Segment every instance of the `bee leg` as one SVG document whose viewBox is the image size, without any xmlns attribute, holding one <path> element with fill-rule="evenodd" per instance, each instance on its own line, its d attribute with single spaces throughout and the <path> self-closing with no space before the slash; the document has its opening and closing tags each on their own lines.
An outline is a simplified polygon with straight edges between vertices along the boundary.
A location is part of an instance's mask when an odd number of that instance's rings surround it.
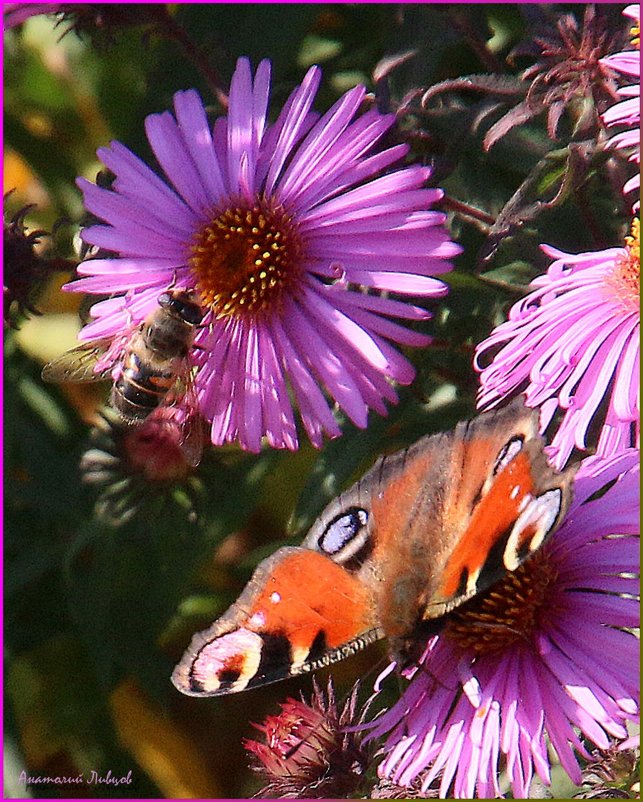
<svg viewBox="0 0 643 802">
<path fill-rule="evenodd" d="M 170 291 L 171 290 L 176 286 L 177 282 L 177 272 L 178 271 L 174 270 L 172 280 L 168 286 L 167 285 L 166 291 Z"/>
</svg>

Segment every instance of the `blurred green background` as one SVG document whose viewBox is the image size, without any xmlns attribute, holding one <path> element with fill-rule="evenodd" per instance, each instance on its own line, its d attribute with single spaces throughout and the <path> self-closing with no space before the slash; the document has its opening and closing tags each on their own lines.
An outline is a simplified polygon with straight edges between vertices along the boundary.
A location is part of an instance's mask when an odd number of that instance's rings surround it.
<svg viewBox="0 0 643 802">
<path fill-rule="evenodd" d="M 543 241 L 574 252 L 598 246 L 586 218 L 591 214 L 605 243 L 616 242 L 625 225 L 624 210 L 601 176 L 601 161 L 589 159 L 582 193 L 564 192 L 558 205 L 515 227 L 486 262 L 488 224 L 537 167 L 536 193 L 554 194 L 567 170 L 573 131 L 564 128 L 559 142 L 548 140 L 542 119 L 516 130 L 483 154 L 483 135 L 504 110 L 495 97 L 455 94 L 427 112 L 401 115 L 398 135 L 411 141 L 414 158 L 435 165 L 436 182 L 453 198 L 483 211 L 482 221 L 450 212 L 451 235 L 466 248 L 448 282 L 452 291 L 425 329 L 436 337 L 433 347 L 409 352 L 419 376 L 385 420 L 372 414 L 367 431 L 344 424 L 345 435 L 318 452 L 305 443 L 297 453 L 244 454 L 233 448 L 208 451 L 194 478 L 162 496 L 149 498 L 130 522 L 116 528 L 95 516 L 96 489 L 80 484 L 79 461 L 107 388 L 101 385 L 51 387 L 39 380 L 43 363 L 75 344 L 79 299 L 58 291 L 70 273 L 53 272 L 35 302 L 41 312 L 5 333 L 5 719 L 7 796 L 26 796 L 17 779 L 23 769 L 32 775 L 133 774 L 131 786 L 65 788 L 59 796 L 174 797 L 246 797 L 258 791 L 258 780 L 248 768 L 241 741 L 284 698 L 310 686 L 310 677 L 222 699 L 197 700 L 181 696 L 169 682 L 170 673 L 193 633 L 208 624 L 234 600 L 256 563 L 284 542 L 296 542 L 328 501 L 369 466 L 379 453 L 399 448 L 473 413 L 476 379 L 470 364 L 474 346 L 499 322 L 525 285 L 547 265 L 537 246 Z M 204 76 L 179 42 L 136 26 L 62 35 L 69 25 L 41 15 L 5 34 L 5 166 L 6 218 L 28 204 L 38 204 L 26 217 L 27 230 L 57 228 L 43 243 L 44 254 L 72 259 L 83 210 L 75 176 L 94 179 L 100 167 L 94 150 L 116 138 L 151 163 L 143 126 L 145 115 L 170 108 L 174 91 L 196 86 L 214 113 L 219 108 Z M 325 68 L 317 109 L 322 110 L 358 81 L 375 90 L 374 71 L 383 58 L 414 52 L 376 87 L 379 103 L 394 110 L 415 90 L 458 76 L 500 69 L 519 74 L 505 63 L 506 54 L 525 37 L 532 22 L 528 7 L 513 5 L 180 4 L 168 7 L 172 18 L 226 85 L 239 55 L 272 59 L 274 68 L 273 112 L 314 62 Z M 386 650 L 378 646 L 332 669 L 341 696 L 360 675 L 367 692 L 374 678 L 371 667 Z M 30 795 L 56 796 L 56 789 L 31 786 Z M 621 6 L 603 10 L 618 29 Z M 580 21 L 584 6 L 567 6 Z"/>
</svg>

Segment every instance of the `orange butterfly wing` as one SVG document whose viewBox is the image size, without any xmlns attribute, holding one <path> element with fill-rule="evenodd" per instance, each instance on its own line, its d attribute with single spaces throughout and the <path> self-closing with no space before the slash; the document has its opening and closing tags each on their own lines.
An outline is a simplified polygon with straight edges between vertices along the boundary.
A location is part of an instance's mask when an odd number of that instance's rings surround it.
<svg viewBox="0 0 643 802">
<path fill-rule="evenodd" d="M 188 695 L 211 696 L 235 692 L 277 681 L 302 672 L 314 670 L 351 654 L 382 635 L 373 616 L 374 606 L 370 590 L 352 574 L 323 554 L 308 549 L 285 547 L 259 565 L 243 593 L 234 605 L 207 630 L 196 635 L 172 677 L 175 687 Z"/>
</svg>

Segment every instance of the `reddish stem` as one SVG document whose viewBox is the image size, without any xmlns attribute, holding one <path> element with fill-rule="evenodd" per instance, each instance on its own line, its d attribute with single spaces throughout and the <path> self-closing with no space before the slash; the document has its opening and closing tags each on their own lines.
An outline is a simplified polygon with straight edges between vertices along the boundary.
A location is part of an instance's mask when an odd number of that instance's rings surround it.
<svg viewBox="0 0 643 802">
<path fill-rule="evenodd" d="M 483 211 L 464 202 L 445 195 L 442 200 L 443 207 L 460 215 L 477 221 L 483 225 L 480 227 L 486 229 L 491 226 L 496 222 L 494 217 Z"/>
<path fill-rule="evenodd" d="M 225 111 L 228 107 L 228 97 L 218 72 L 198 45 L 192 40 L 183 26 L 178 23 L 170 13 L 166 12 L 164 19 L 164 32 L 167 37 L 177 43 L 191 62 L 202 75 L 216 98 Z"/>
</svg>

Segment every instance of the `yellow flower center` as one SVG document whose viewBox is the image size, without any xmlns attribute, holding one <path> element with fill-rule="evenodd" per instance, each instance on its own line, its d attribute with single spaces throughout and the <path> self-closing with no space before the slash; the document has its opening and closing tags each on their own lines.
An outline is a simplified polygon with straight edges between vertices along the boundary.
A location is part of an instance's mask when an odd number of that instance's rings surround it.
<svg viewBox="0 0 643 802">
<path fill-rule="evenodd" d="M 278 310 L 286 293 L 291 291 L 301 277 L 304 248 L 301 237 L 291 218 L 282 207 L 259 198 L 252 204 L 241 202 L 222 211 L 214 210 L 211 221 L 196 232 L 192 240 L 188 262 L 194 274 L 203 305 L 211 309 L 216 318 L 241 315 L 254 317 Z"/>
<path fill-rule="evenodd" d="M 613 283 L 616 287 L 618 295 L 627 311 L 636 311 L 640 309 L 640 225 L 638 217 L 633 219 L 631 230 L 631 234 L 625 238 L 625 248 L 626 254 L 617 260 L 613 275 Z"/>
<path fill-rule="evenodd" d="M 516 643 L 528 641 L 533 632 L 540 627 L 541 616 L 551 609 L 550 588 L 557 578 L 557 572 L 545 552 L 539 551 L 515 571 L 509 574 L 484 593 L 476 597 L 449 615 L 442 634 L 464 648 L 481 655 L 505 650 Z"/>
<path fill-rule="evenodd" d="M 640 23 L 638 20 L 630 29 L 631 43 L 635 48 L 640 50 Z"/>
</svg>

